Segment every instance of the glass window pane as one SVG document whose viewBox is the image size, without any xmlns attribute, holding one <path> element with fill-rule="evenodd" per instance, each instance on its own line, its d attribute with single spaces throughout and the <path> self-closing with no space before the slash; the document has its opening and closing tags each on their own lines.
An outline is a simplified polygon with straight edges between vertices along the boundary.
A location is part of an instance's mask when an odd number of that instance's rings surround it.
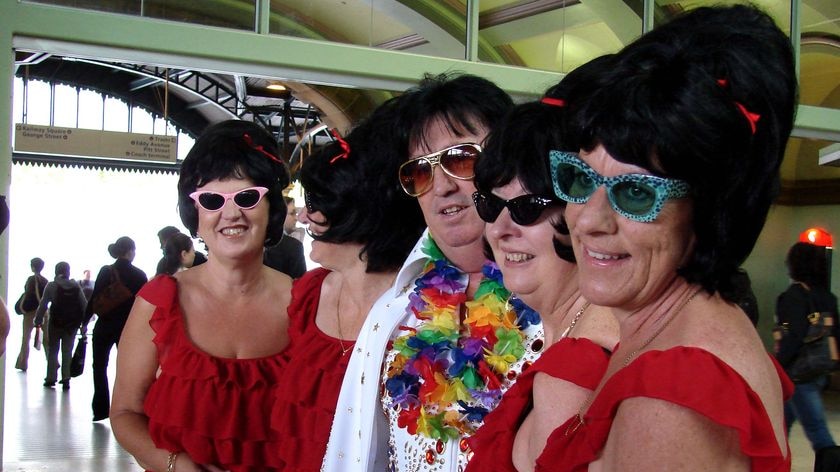
<svg viewBox="0 0 840 472">
<path fill-rule="evenodd" d="M 622 1 L 612 2 L 607 6 L 597 2 L 581 2 L 576 0 L 525 3 L 513 0 L 482 0 L 479 15 L 479 58 L 483 61 L 565 73 L 590 60 L 601 55 L 615 52 L 641 34 L 642 28 L 641 12 L 635 1 L 630 4 Z"/>
<path fill-rule="evenodd" d="M 102 121 L 103 99 L 102 95 L 96 92 L 89 90 L 81 90 L 79 96 L 79 128 L 101 130 L 102 129 Z"/>
<path fill-rule="evenodd" d="M 38 3 L 56 5 L 75 8 L 96 10 L 98 11 L 116 13 L 124 13 L 136 15 L 140 14 L 141 8 L 142 0 L 26 0 L 32 3 Z"/>
<path fill-rule="evenodd" d="M 51 89 L 49 84 L 42 81 L 32 80 L 28 82 L 27 90 L 26 115 L 26 122 L 29 124 L 49 126 L 50 122 L 50 107 Z"/>
<path fill-rule="evenodd" d="M 40 3 L 115 13 L 121 13 L 190 23 L 223 27 L 253 31 L 255 26 L 256 0 L 204 0 L 200 1 L 190 0 L 29 0 L 36 3 Z"/>
<path fill-rule="evenodd" d="M 142 134 L 153 134 L 154 126 L 154 118 L 149 112 L 144 109 L 137 107 L 132 107 L 132 128 L 130 132 Z"/>
<path fill-rule="evenodd" d="M 802 0 L 800 13 L 801 23 L 800 89 L 800 103 L 809 105 L 833 108 L 840 108 L 840 38 L 840 2 L 824 0 Z"/>
<path fill-rule="evenodd" d="M 128 130 L 128 106 L 124 101 L 111 97 L 107 97 L 105 100 L 104 119 L 104 130 L 127 132 Z"/>
<path fill-rule="evenodd" d="M 295 37 L 322 40 L 417 53 L 442 57 L 465 58 L 465 7 L 456 1 L 442 0 L 428 0 L 420 2 L 385 0 L 309 0 L 305 2 L 298 0 L 271 0 L 270 33 Z"/>
<path fill-rule="evenodd" d="M 253 31 L 255 27 L 256 9 L 256 0 L 239 0 L 235 1 L 223 0 L 203 0 L 199 2 L 194 0 L 142 0 L 142 16 L 183 22 Z"/>
<path fill-rule="evenodd" d="M 153 134 L 162 135 L 166 135 L 166 121 L 159 117 L 155 117 L 154 121 L 154 125 Z"/>
<path fill-rule="evenodd" d="M 195 140 L 186 133 L 178 133 L 177 152 L 177 160 L 183 160 L 194 145 Z"/>
<path fill-rule="evenodd" d="M 23 123 L 23 79 L 15 76 L 13 87 L 13 123 Z"/>
<path fill-rule="evenodd" d="M 75 88 L 64 84 L 56 84 L 55 89 L 54 125 L 60 127 L 77 128 L 77 93 Z"/>
</svg>

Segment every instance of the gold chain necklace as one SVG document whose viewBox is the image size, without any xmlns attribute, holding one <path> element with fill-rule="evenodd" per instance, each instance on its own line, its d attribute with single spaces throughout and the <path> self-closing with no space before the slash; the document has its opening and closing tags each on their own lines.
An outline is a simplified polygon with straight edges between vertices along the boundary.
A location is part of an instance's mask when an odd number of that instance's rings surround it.
<svg viewBox="0 0 840 472">
<path fill-rule="evenodd" d="M 582 307 L 578 310 L 574 316 L 572 321 L 568 327 L 564 330 L 560 337 L 562 339 L 570 335 L 572 331 L 581 317 L 585 310 L 590 306 L 590 302 L 586 301 Z"/>
<path fill-rule="evenodd" d="M 629 354 L 627 356 L 624 360 L 622 366 L 626 367 L 630 362 L 640 351 L 646 347 L 660 334 L 661 334 L 680 313 L 686 305 L 694 299 L 700 292 L 700 290 L 698 290 L 682 303 L 679 306 L 671 317 L 667 320 L 648 338 L 637 348 Z"/>
<path fill-rule="evenodd" d="M 341 290 L 339 290 L 337 305 L 336 314 L 338 333 L 338 339 L 340 347 L 342 352 L 342 356 L 346 355 L 353 347 L 345 347 L 343 340 L 344 337 L 342 332 L 341 323 Z"/>
<path fill-rule="evenodd" d="M 622 363 L 622 368 L 627 367 L 632 359 L 641 351 L 645 348 L 668 327 L 673 320 L 678 316 L 688 303 L 692 301 L 702 290 L 698 290 L 689 297 L 677 307 L 672 316 L 665 321 L 659 328 L 638 347 L 633 351 L 627 355 Z M 572 434 L 584 424 L 583 416 L 583 412 L 587 410 L 593 400 L 594 391 L 581 407 L 575 416 L 573 422 L 569 424 L 564 434 L 566 436 Z"/>
</svg>

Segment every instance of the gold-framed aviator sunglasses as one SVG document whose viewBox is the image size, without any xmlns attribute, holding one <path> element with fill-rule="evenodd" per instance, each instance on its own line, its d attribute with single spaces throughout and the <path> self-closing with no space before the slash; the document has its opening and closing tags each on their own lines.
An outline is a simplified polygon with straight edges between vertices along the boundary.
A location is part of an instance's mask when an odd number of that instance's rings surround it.
<svg viewBox="0 0 840 472">
<path fill-rule="evenodd" d="M 473 143 L 461 143 L 436 152 L 410 159 L 399 167 L 399 180 L 404 191 L 410 196 L 417 197 L 425 193 L 432 188 L 434 176 L 434 166 L 439 165 L 446 174 L 456 179 L 467 180 L 474 178 L 474 167 L 475 163 L 483 151 L 480 145 Z"/>
</svg>

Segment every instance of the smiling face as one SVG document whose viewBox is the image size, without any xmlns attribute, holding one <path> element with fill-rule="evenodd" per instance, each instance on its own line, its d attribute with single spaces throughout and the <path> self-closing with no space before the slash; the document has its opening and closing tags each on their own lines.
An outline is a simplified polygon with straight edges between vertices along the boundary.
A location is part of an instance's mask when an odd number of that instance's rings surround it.
<svg viewBox="0 0 840 472">
<path fill-rule="evenodd" d="M 265 240 L 269 216 L 269 205 L 266 198 L 262 198 L 255 207 L 245 210 L 241 209 L 231 200 L 227 200 L 220 211 L 208 211 L 195 204 L 198 212 L 198 235 L 206 244 L 208 250 L 218 257 L 240 258 L 250 255 L 261 256 L 262 251 Z M 233 193 L 256 185 L 249 179 L 232 178 L 223 180 L 213 180 L 196 190 L 201 191 L 212 191 L 222 193 Z"/>
<path fill-rule="evenodd" d="M 476 191 L 473 181 L 456 179 L 448 176 L 439 165 L 434 167 L 434 176 L 432 188 L 417 198 L 429 230 L 443 253 L 450 257 L 450 251 L 474 245 L 481 246 L 484 223 L 478 216 L 472 202 L 472 193 Z M 413 145 L 410 150 L 410 159 L 445 149 L 460 143 L 472 143 L 481 144 L 488 133 L 483 129 L 477 134 L 467 133 L 463 136 L 456 136 L 439 120 L 433 120 L 426 134 L 426 142 Z"/>
<path fill-rule="evenodd" d="M 594 304 L 630 310 L 639 308 L 655 300 L 677 275 L 676 271 L 691 255 L 696 240 L 692 229 L 692 204 L 689 198 L 672 199 L 665 202 L 661 212 L 653 222 L 647 223 L 633 221 L 616 213 L 610 205 L 603 185 L 597 189 L 585 204 L 567 204 L 565 215 L 571 231 L 572 241 L 578 265 L 580 290 L 584 296 Z M 651 174 L 646 169 L 620 162 L 612 158 L 601 145 L 590 152 L 581 152 L 580 158 L 599 174 L 609 177 L 630 173 Z"/>
<path fill-rule="evenodd" d="M 503 209 L 494 222 L 486 224 L 485 234 L 497 263 L 503 274 L 505 287 L 531 306 L 542 306 L 556 296 L 556 285 L 565 283 L 574 273 L 575 265 L 559 258 L 554 248 L 553 239 L 558 236 L 554 226 L 561 218 L 563 210 L 558 206 L 551 206 L 543 211 L 540 217 L 532 224 L 524 226 L 513 222 L 508 209 Z M 492 193 L 500 198 L 507 200 L 531 193 L 524 189 L 517 178 L 504 186 L 493 189 Z"/>
</svg>

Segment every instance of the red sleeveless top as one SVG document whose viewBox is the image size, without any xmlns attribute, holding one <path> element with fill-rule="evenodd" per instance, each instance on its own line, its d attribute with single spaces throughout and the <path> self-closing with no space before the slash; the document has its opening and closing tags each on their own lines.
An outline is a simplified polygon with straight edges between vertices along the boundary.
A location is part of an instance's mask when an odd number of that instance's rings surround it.
<svg viewBox="0 0 840 472">
<path fill-rule="evenodd" d="M 708 351 L 692 347 L 677 347 L 662 351 L 647 351 L 628 366 L 614 374 L 603 387 L 584 416 L 584 424 L 577 426 L 571 424 L 578 421 L 575 416 L 551 434 L 535 468 L 536 472 L 587 471 L 589 463 L 597 459 L 607 440 L 615 413 L 623 400 L 634 397 L 656 398 L 674 403 L 693 410 L 714 422 L 737 431 L 741 451 L 750 458 L 752 472 L 778 472 L 789 471 L 791 467 L 790 451 L 781 451 L 768 415 L 759 397 L 736 371 Z M 793 385 L 773 357 L 785 400 L 792 395 Z"/>
<path fill-rule="evenodd" d="M 514 441 L 519 428 L 533 407 L 533 385 L 536 374 L 542 372 L 556 378 L 565 380 L 594 391 L 605 372 L 609 361 L 609 354 L 600 346 L 585 338 L 563 338 L 551 346 L 524 372 L 504 395 L 499 405 L 486 416 L 483 426 L 468 440 L 470 447 L 474 454 L 467 467 L 465 472 L 507 472 L 515 470 L 512 459 Z"/>
<path fill-rule="evenodd" d="M 155 333 L 154 342 L 157 347 L 161 373 L 149 388 L 144 403 L 144 410 L 149 419 L 149 431 L 155 446 L 172 451 L 185 451 L 197 464 L 214 464 L 232 472 L 264 472 L 280 470 L 282 465 L 278 462 L 276 453 L 284 439 L 282 435 L 270 429 L 268 415 L 273 403 L 272 388 L 281 382 L 285 366 L 285 359 L 281 353 L 254 359 L 234 359 L 213 357 L 197 348 L 188 338 L 178 300 L 176 279 L 167 275 L 160 275 L 145 285 L 138 295 L 156 307 L 149 323 Z"/>
<path fill-rule="evenodd" d="M 322 332 L 315 323 L 320 299 L 322 283 L 330 271 L 320 268 L 308 272 L 294 282 L 291 302 L 288 309 L 290 321 L 289 332 L 289 346 L 284 354 L 288 360 L 283 384 L 276 388 L 275 399 L 271 413 L 271 427 L 284 438 L 277 451 L 285 472 L 319 472 L 325 453 L 342 383 L 354 345 L 353 341 L 341 341 Z"/>
</svg>

